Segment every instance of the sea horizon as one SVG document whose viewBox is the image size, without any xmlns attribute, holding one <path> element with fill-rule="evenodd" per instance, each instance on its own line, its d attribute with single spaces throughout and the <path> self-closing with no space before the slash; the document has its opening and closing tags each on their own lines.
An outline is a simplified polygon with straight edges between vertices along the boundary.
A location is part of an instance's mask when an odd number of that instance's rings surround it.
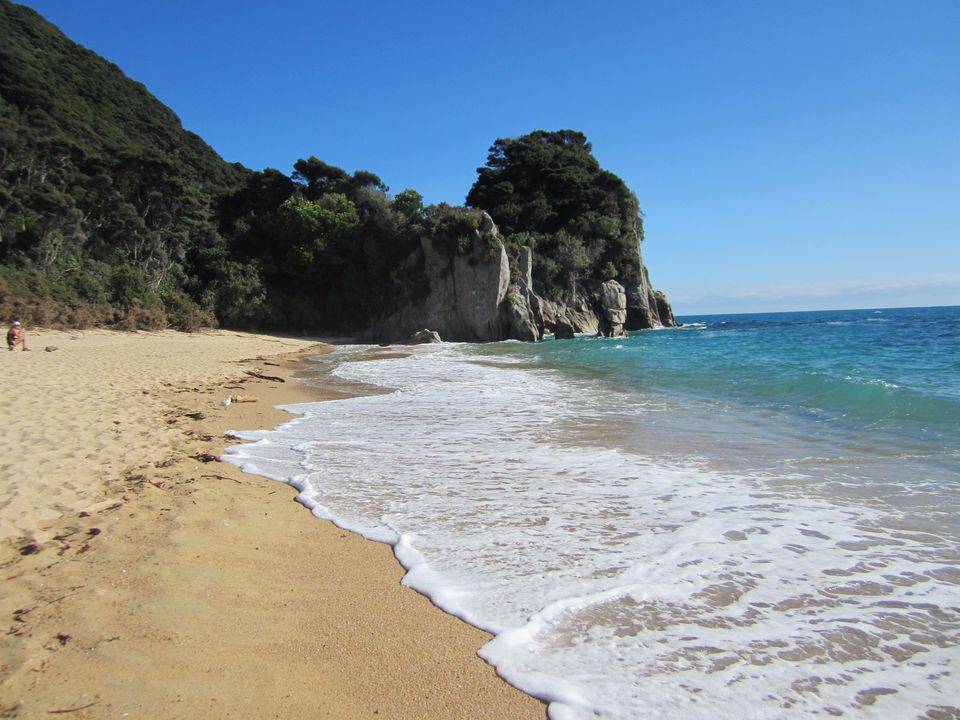
<svg viewBox="0 0 960 720">
<path fill-rule="evenodd" d="M 679 313 L 675 315 L 678 321 L 685 317 L 711 317 L 733 315 L 755 315 L 819 313 L 846 312 L 863 312 L 879 310 L 884 311 L 924 309 L 947 309 L 960 308 L 960 303 L 953 304 L 917 305 L 874 306 L 856 307 L 841 307 L 825 309 L 764 310 L 701 313 L 693 312 Z"/>
</svg>

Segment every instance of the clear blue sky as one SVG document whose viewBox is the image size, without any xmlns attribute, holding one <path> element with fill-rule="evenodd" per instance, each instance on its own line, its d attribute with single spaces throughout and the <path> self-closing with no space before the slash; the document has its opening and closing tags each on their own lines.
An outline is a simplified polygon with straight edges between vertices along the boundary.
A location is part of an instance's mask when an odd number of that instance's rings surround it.
<svg viewBox="0 0 960 720">
<path fill-rule="evenodd" d="M 273 167 L 289 173 L 296 159 L 313 155 L 351 171 L 364 168 L 380 175 L 393 191 L 414 187 L 430 202 L 462 203 L 493 140 L 541 129 L 573 128 L 587 134 L 602 165 L 622 177 L 638 196 L 646 216 L 645 257 L 655 285 L 667 291 L 679 313 L 960 304 L 960 0 L 669 0 L 622 2 L 431 2 L 192 0 L 26 0 L 67 35 L 115 63 L 169 106 L 226 159 L 257 169 Z"/>
</svg>

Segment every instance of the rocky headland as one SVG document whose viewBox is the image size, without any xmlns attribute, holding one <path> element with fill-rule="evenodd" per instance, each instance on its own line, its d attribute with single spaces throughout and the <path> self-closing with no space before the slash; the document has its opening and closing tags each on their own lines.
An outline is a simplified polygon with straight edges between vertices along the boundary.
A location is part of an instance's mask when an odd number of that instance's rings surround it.
<svg viewBox="0 0 960 720">
<path fill-rule="evenodd" d="M 419 269 L 416 289 L 408 287 L 398 308 L 372 324 L 365 335 L 368 340 L 380 342 L 431 341 L 429 336 L 414 337 L 426 329 L 445 341 L 484 342 L 504 340 L 539 341 L 549 334 L 558 339 L 573 338 L 578 332 L 617 338 L 628 331 L 675 326 L 673 312 L 665 294 L 653 288 L 643 261 L 640 239 L 636 244 L 636 262 L 642 269 L 640 282 L 626 286 L 615 280 L 600 282 L 579 281 L 563 300 L 549 300 L 533 276 L 533 251 L 528 247 L 521 247 L 515 263 L 511 263 L 503 238 L 490 216 L 484 212 L 478 228 L 468 230 L 456 245 L 466 251 L 452 254 L 426 234 L 421 238 L 420 245 L 404 263 L 404 267 Z"/>
</svg>

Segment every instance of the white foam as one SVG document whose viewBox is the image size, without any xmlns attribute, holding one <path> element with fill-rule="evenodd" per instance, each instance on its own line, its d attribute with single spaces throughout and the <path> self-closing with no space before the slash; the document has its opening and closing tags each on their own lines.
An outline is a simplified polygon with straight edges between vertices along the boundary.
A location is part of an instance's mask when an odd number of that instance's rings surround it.
<svg viewBox="0 0 960 720">
<path fill-rule="evenodd" d="M 344 527 L 392 545 L 408 573 L 404 580 L 443 608 L 498 636 L 480 651 L 513 685 L 550 702 L 551 718 L 776 717 L 791 713 L 871 718 L 909 717 L 960 698 L 956 662 L 958 547 L 956 538 L 902 531 L 892 520 L 889 507 L 827 498 L 802 471 L 780 477 L 713 472 L 693 462 L 664 464 L 634 447 L 587 443 L 572 429 L 611 400 L 600 389 L 508 363 L 472 362 L 468 348 L 447 345 L 416 348 L 407 358 L 344 363 L 335 370 L 340 377 L 396 388 L 393 394 L 289 407 L 303 415 L 273 432 L 239 433 L 255 443 L 230 448 L 225 459 L 300 488 L 300 502 Z M 349 360 L 349 349 L 334 356 Z"/>
</svg>

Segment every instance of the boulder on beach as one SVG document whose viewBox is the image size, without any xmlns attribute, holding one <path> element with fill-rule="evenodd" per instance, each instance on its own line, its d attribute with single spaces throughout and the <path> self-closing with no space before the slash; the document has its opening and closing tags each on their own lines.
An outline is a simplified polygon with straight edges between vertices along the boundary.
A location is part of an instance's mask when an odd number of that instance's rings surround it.
<svg viewBox="0 0 960 720">
<path fill-rule="evenodd" d="M 424 344 L 441 343 L 443 342 L 439 334 L 435 331 L 427 329 L 423 329 L 410 336 L 406 342 L 406 344 Z"/>
</svg>

